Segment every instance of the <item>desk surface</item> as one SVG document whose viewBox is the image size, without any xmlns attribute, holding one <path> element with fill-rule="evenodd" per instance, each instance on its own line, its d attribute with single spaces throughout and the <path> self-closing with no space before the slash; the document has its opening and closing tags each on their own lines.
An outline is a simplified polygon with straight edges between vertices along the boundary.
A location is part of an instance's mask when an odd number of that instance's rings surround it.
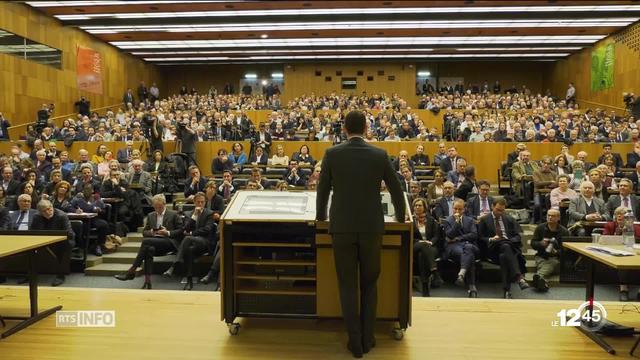
<svg viewBox="0 0 640 360">
<path fill-rule="evenodd" d="M 22 236 L 18 235 L 0 235 L 0 258 L 41 247 L 56 243 L 67 239 L 67 236 L 53 235 L 26 235 Z"/>
<path fill-rule="evenodd" d="M 562 244 L 564 247 L 572 250 L 591 259 L 607 265 L 618 270 L 640 270 L 640 255 L 637 254 L 637 250 L 633 250 L 636 252 L 636 256 L 624 256 L 618 257 L 586 249 L 586 247 L 595 245 L 591 243 L 586 243 L 566 242 Z M 604 246 L 620 250 L 627 250 L 621 245 L 604 245 Z"/>
</svg>

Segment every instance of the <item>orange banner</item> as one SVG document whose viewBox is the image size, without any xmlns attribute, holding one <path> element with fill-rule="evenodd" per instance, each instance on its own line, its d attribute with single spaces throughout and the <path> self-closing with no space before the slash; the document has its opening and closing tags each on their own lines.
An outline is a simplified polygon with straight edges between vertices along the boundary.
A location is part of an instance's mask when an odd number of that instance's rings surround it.
<svg viewBox="0 0 640 360">
<path fill-rule="evenodd" d="M 77 85 L 79 90 L 81 90 L 97 94 L 102 94 L 102 62 L 100 53 L 91 49 L 77 47 Z"/>
</svg>

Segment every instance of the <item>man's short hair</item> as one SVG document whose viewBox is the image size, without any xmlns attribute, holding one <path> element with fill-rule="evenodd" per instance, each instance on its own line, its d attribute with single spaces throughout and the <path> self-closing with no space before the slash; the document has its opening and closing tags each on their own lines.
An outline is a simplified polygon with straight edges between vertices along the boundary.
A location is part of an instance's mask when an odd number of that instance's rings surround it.
<svg viewBox="0 0 640 360">
<path fill-rule="evenodd" d="M 619 180 L 619 184 L 623 183 L 624 182 L 628 184 L 632 189 L 633 187 L 633 183 L 630 179 L 626 178 L 623 178 Z"/>
<path fill-rule="evenodd" d="M 52 203 L 48 200 L 42 199 L 44 200 L 40 200 L 37 205 L 37 208 L 39 212 L 42 212 L 47 209 L 53 207 Z"/>
<path fill-rule="evenodd" d="M 481 186 L 484 186 L 485 185 L 490 187 L 490 183 L 486 180 L 479 180 L 477 183 L 478 190 Z"/>
<path fill-rule="evenodd" d="M 189 165 L 188 172 L 188 173 L 192 173 L 190 172 L 194 169 L 198 169 L 199 171 L 199 167 L 196 165 L 191 165 L 190 167 Z"/>
<path fill-rule="evenodd" d="M 90 163 L 83 163 L 80 167 L 80 171 L 82 171 L 86 168 L 91 170 L 93 174 L 93 165 Z"/>
<path fill-rule="evenodd" d="M 164 195 L 165 194 L 157 194 L 152 197 L 152 203 L 159 203 L 166 204 L 166 199 Z"/>
<path fill-rule="evenodd" d="M 194 202 L 196 199 L 201 197 L 206 199 L 206 197 L 205 193 L 201 192 L 197 192 L 194 196 L 194 200 L 193 198 Z"/>
<path fill-rule="evenodd" d="M 356 135 L 359 134 L 364 134 L 366 125 L 366 119 L 363 113 L 359 111 L 352 111 L 347 114 L 345 121 L 345 128 L 348 133 Z"/>
<path fill-rule="evenodd" d="M 507 204 L 505 199 L 503 198 L 499 198 L 494 201 L 494 206 L 493 204 L 494 208 L 496 205 L 501 205 L 506 207 Z"/>
<path fill-rule="evenodd" d="M 18 196 L 18 202 L 28 200 L 28 201 L 32 201 L 32 198 L 30 194 L 22 194 Z"/>
<path fill-rule="evenodd" d="M 475 169 L 473 165 L 470 165 L 465 168 L 464 173 L 465 177 L 475 177 Z"/>
</svg>

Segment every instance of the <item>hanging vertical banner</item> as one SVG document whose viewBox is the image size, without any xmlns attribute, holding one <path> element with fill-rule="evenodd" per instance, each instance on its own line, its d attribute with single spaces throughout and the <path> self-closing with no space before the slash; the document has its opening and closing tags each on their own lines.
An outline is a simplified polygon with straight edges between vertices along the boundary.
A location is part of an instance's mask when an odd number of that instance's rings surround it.
<svg viewBox="0 0 640 360">
<path fill-rule="evenodd" d="M 100 53 L 91 49 L 78 47 L 77 50 L 77 85 L 79 90 L 81 90 L 97 94 L 102 94 L 102 62 Z"/>
<path fill-rule="evenodd" d="M 592 50 L 591 77 L 591 91 L 597 91 L 609 89 L 613 86 L 614 78 L 615 54 L 615 47 L 613 43 L 599 46 Z"/>
</svg>

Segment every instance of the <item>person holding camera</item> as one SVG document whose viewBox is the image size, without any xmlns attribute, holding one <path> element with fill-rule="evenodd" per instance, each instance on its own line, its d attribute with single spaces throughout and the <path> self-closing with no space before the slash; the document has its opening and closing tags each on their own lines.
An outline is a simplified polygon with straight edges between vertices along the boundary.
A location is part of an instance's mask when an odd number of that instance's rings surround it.
<svg viewBox="0 0 640 360">
<path fill-rule="evenodd" d="M 190 126 L 189 120 L 185 117 L 182 121 L 178 123 L 178 136 L 181 141 L 181 145 L 182 151 L 187 157 L 187 166 L 193 165 L 197 165 L 195 155 L 195 145 L 197 138 L 196 133 Z"/>
</svg>

